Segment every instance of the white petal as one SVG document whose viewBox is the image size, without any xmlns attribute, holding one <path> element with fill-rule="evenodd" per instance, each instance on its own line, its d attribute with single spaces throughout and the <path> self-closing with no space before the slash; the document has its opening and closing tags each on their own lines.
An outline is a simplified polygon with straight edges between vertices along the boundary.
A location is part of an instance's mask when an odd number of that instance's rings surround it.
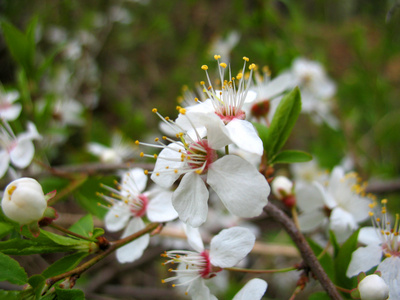
<svg viewBox="0 0 400 300">
<path fill-rule="evenodd" d="M 116 254 L 118 261 L 121 263 L 133 262 L 133 261 L 138 259 L 142 256 L 143 252 L 147 247 L 149 243 L 150 239 L 149 234 L 146 234 L 133 241 L 118 249 L 117 248 Z M 141 218 L 133 218 L 129 223 L 121 237 L 121 239 L 126 237 L 139 231 L 145 227 L 145 225 Z"/>
<path fill-rule="evenodd" d="M 22 107 L 19 103 L 17 103 L 7 108 L 0 110 L 0 117 L 5 120 L 8 121 L 12 121 L 16 119 L 20 114 Z"/>
<path fill-rule="evenodd" d="M 96 156 L 101 156 L 103 153 L 104 152 L 110 149 L 112 148 L 110 148 L 105 146 L 98 143 L 93 142 L 88 144 L 87 145 L 86 147 L 87 151 Z"/>
<path fill-rule="evenodd" d="M 358 236 L 358 241 L 363 244 L 368 245 L 372 244 L 377 245 L 381 244 L 381 241 L 380 236 L 377 231 L 377 229 L 371 226 L 372 227 L 364 227 L 360 229 Z"/>
<path fill-rule="evenodd" d="M 204 245 L 201 237 L 200 232 L 198 228 L 195 228 L 187 224 L 183 224 L 184 226 L 184 230 L 186 234 L 189 245 L 195 250 L 200 253 L 201 252 L 204 250 Z"/>
<path fill-rule="evenodd" d="M 242 150 L 261 155 L 263 154 L 263 145 L 261 140 L 256 130 L 253 125 L 249 122 L 245 120 L 234 119 L 225 126 L 229 133 L 229 136 L 233 143 L 237 145 Z"/>
<path fill-rule="evenodd" d="M 298 219 L 300 227 L 302 232 L 310 232 L 314 230 L 322 225 L 326 219 L 326 217 L 322 210 L 309 210 L 299 215 Z"/>
<path fill-rule="evenodd" d="M 134 195 L 138 195 L 141 193 L 145 190 L 147 184 L 148 176 L 144 174 L 144 170 L 140 168 L 133 168 L 124 174 L 121 181 L 122 183 L 122 192 L 125 189 L 129 190 L 130 193 L 131 191 Z M 133 183 L 132 181 L 133 178 Z"/>
<path fill-rule="evenodd" d="M 200 278 L 198 278 L 193 282 L 191 287 L 188 293 L 191 296 L 192 300 L 209 300 L 213 299 L 210 297 L 212 296 L 209 289 L 205 284 L 204 279 Z"/>
<path fill-rule="evenodd" d="M 253 233 L 248 229 L 243 227 L 234 227 L 223 230 L 211 240 L 210 247 L 210 260 L 212 265 L 217 266 L 224 268 L 227 267 L 231 267 L 235 265 L 245 257 L 251 251 L 254 246 L 255 241 L 255 237 Z"/>
<path fill-rule="evenodd" d="M 161 187 L 168 188 L 178 179 L 181 174 L 173 172 L 175 169 L 179 169 L 182 167 L 183 163 L 180 161 L 181 155 L 177 150 L 184 149 L 178 144 L 172 143 L 162 150 L 158 156 L 151 178 L 154 182 L 161 186 Z M 178 161 L 173 161 L 175 159 Z M 157 177 L 157 172 L 159 174 Z"/>
<path fill-rule="evenodd" d="M 247 93 L 246 97 L 244 101 L 244 103 L 250 103 L 254 101 L 257 97 L 257 92 L 253 91 L 254 90 L 249 90 Z"/>
<path fill-rule="evenodd" d="M 10 151 L 10 155 L 11 161 L 13 165 L 19 168 L 24 168 L 28 166 L 31 162 L 33 158 L 34 154 L 34 146 L 31 140 L 26 139 L 21 141 L 19 140 L 17 141 L 17 145 Z"/>
<path fill-rule="evenodd" d="M 214 162 L 210 167 L 207 178 L 207 182 L 217 194 L 228 210 L 236 216 L 245 217 L 254 217 L 261 214 L 264 206 L 268 204 L 268 196 L 270 192 L 270 188 L 265 178 L 258 171 L 255 167 L 240 157 L 232 155 L 227 155 Z"/>
<path fill-rule="evenodd" d="M 126 205 L 122 202 L 117 202 L 119 203 L 114 204 L 107 213 L 104 220 L 105 224 L 107 230 L 113 232 L 118 231 L 122 229 L 126 226 L 131 215 L 129 209 L 128 205 Z"/>
<path fill-rule="evenodd" d="M 305 184 L 299 185 L 301 186 L 296 185 L 296 190 L 295 194 L 296 194 L 297 205 L 301 211 L 306 212 L 313 210 L 321 209 L 324 205 L 324 197 L 323 188 L 318 182 L 314 182 L 311 184 Z"/>
<path fill-rule="evenodd" d="M 149 201 L 147 209 L 147 216 L 151 222 L 163 222 L 170 221 L 178 217 L 178 214 L 174 208 L 172 204 L 172 198 L 173 192 L 169 191 L 164 191 L 158 193 L 153 197 Z"/>
<path fill-rule="evenodd" d="M 334 232 L 338 242 L 342 243 L 350 236 L 352 232 L 358 228 L 358 226 L 353 217 L 350 213 L 346 211 L 339 207 L 335 207 L 332 211 L 329 218 L 330 225 L 330 229 Z"/>
<path fill-rule="evenodd" d="M 400 257 L 393 256 L 383 260 L 378 266 L 376 270 L 380 271 L 385 282 L 389 287 L 389 299 L 392 300 L 396 299 L 400 299 Z"/>
<path fill-rule="evenodd" d="M 0 150 L 0 178 L 2 178 L 4 176 L 8 169 L 10 160 L 10 157 L 7 151 L 5 150 Z"/>
<path fill-rule="evenodd" d="M 353 252 L 350 263 L 347 270 L 346 275 L 348 277 L 352 277 L 359 274 L 361 272 L 365 272 L 369 270 L 380 263 L 382 256 L 382 247 L 377 245 L 367 245 L 369 246 L 359 248 Z"/>
<path fill-rule="evenodd" d="M 271 99 L 282 93 L 292 87 L 293 83 L 293 76 L 290 72 L 285 72 L 280 75 L 272 80 L 263 88 L 261 93 L 262 99 L 259 100 L 262 100 Z M 260 95 L 257 97 L 260 98 Z"/>
<path fill-rule="evenodd" d="M 207 218 L 208 204 L 207 205 L 209 193 L 204 182 L 198 174 L 194 172 L 192 172 L 184 175 L 178 187 L 174 192 L 172 202 L 175 209 L 178 213 L 179 217 L 183 222 L 188 224 L 194 227 L 198 227 L 205 222 Z"/>
<path fill-rule="evenodd" d="M 266 290 L 268 285 L 266 284 L 268 283 L 263 280 L 258 278 L 255 278 L 246 283 L 246 284 L 234 297 L 232 300 L 260 300 L 264 294 Z"/>
</svg>

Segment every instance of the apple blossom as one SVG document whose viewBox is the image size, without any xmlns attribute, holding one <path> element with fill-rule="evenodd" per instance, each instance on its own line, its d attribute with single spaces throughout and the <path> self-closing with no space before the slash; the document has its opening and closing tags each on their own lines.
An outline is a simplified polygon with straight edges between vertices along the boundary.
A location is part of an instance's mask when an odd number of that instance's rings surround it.
<svg viewBox="0 0 400 300">
<path fill-rule="evenodd" d="M 338 241 L 343 242 L 350 236 L 352 232 L 358 228 L 358 223 L 368 219 L 369 205 L 373 201 L 364 194 L 364 187 L 359 185 L 357 175 L 353 173 L 344 174 L 344 170 L 340 167 L 335 167 L 331 174 L 327 185 L 323 185 L 319 182 L 315 181 L 311 184 L 307 185 L 303 185 L 296 189 L 295 193 L 298 207 L 302 213 L 299 216 L 299 221 L 300 227 L 303 232 L 310 232 L 322 225 L 329 224 L 329 228 L 334 232 Z"/>
<path fill-rule="evenodd" d="M 263 155 L 263 145 L 254 126 L 249 122 L 245 120 L 246 115 L 242 108 L 245 102 L 250 102 L 254 100 L 257 94 L 253 91 L 249 90 L 251 79 L 252 70 L 256 67 L 254 63 L 249 66 L 250 72 L 250 76 L 247 82 L 244 78 L 244 73 L 246 70 L 246 63 L 250 60 L 246 57 L 243 58 L 245 62 L 242 70 L 234 79 L 229 69 L 229 81 L 224 79 L 227 64 L 219 62 L 220 57 L 218 54 L 213 57 L 218 61 L 221 86 L 218 90 L 214 88 L 207 72 L 209 66 L 203 65 L 202 69 L 206 71 L 209 86 L 208 89 L 203 81 L 201 83 L 208 97 L 206 101 L 186 108 L 191 115 L 191 123 L 181 114 L 176 121 L 178 125 L 189 131 L 193 127 L 200 128 L 206 127 L 207 131 L 208 140 L 218 148 L 233 143 L 242 150 L 260 155 Z"/>
<path fill-rule="evenodd" d="M 170 269 L 168 270 L 176 275 L 162 280 L 163 283 L 177 281 L 173 286 L 187 286 L 186 291 L 193 299 L 214 299 L 204 281 L 215 276 L 224 268 L 232 267 L 242 260 L 250 252 L 253 247 L 256 239 L 249 229 L 238 227 L 231 228 L 222 230 L 219 234 L 212 238 L 210 245 L 210 249 L 205 249 L 203 243 L 192 243 L 195 251 L 181 250 L 174 250 L 166 251 L 162 256 L 168 260 L 162 265 L 179 263 L 177 269 Z"/>
<path fill-rule="evenodd" d="M 41 138 L 34 124 L 30 122 L 28 124 L 28 128 L 27 132 L 20 133 L 16 137 L 10 126 L 6 121 L 3 121 L 3 126 L 0 127 L 0 178 L 4 176 L 7 171 L 9 167 L 10 162 L 18 168 L 24 168 L 28 166 L 31 162 L 33 158 L 35 150 L 32 140 Z"/>
<path fill-rule="evenodd" d="M 3 91 L 0 87 L 0 118 L 7 121 L 12 121 L 16 119 L 17 119 L 20 114 L 22 108 L 21 104 L 17 103 L 13 103 L 19 98 L 19 92 L 17 91 L 7 91 L 9 92 Z"/>
<path fill-rule="evenodd" d="M 147 177 L 144 173 L 144 169 L 134 168 L 123 174 L 118 190 L 106 186 L 102 186 L 112 193 L 110 197 L 100 193 L 100 196 L 111 203 L 109 210 L 105 217 L 105 223 L 106 229 L 113 232 L 125 229 L 121 237 L 122 238 L 126 237 L 144 228 L 145 224 L 141 217 L 147 216 L 151 222 L 163 222 L 170 221 L 176 218 L 177 214 L 172 206 L 171 201 L 172 191 L 157 188 L 144 192 L 147 182 Z M 139 258 L 147 247 L 149 243 L 149 234 L 143 236 L 116 250 L 117 260 L 122 263 L 131 262 Z"/>
<path fill-rule="evenodd" d="M 163 120 L 177 131 L 177 137 L 182 140 L 178 142 L 164 136 L 163 139 L 172 143 L 165 145 L 157 138 L 157 145 L 148 144 L 137 141 L 137 144 L 151 146 L 164 149 L 157 155 L 149 155 L 141 153 L 141 156 L 157 157 L 157 160 L 150 179 L 163 187 L 168 188 L 182 175 L 182 179 L 178 187 L 174 192 L 172 202 L 182 221 L 194 227 L 198 227 L 205 222 L 207 217 L 209 192 L 202 176 L 217 194 L 226 207 L 232 214 L 242 217 L 254 217 L 260 215 L 264 206 L 268 203 L 270 188 L 265 178 L 260 174 L 256 168 L 245 160 L 235 155 L 225 155 L 219 159 L 217 149 L 222 146 L 218 141 L 218 148 L 213 143 L 213 141 L 202 137 L 204 135 L 194 128 L 190 131 L 185 131 L 172 121 L 167 118 Z M 192 122 L 184 109 L 180 108 L 181 115 L 188 117 L 188 122 Z M 152 110 L 161 117 L 156 109 Z"/>
<path fill-rule="evenodd" d="M 22 225 L 29 224 L 33 222 L 37 222 L 42 218 L 47 206 L 47 201 L 41 186 L 35 179 L 25 177 L 13 181 L 6 186 L 1 204 L 2 209 L 5 215 L 10 219 Z"/>
<path fill-rule="evenodd" d="M 373 227 L 367 227 L 361 228 L 358 237 L 359 242 L 367 246 L 361 247 L 353 252 L 346 274 L 349 277 L 353 277 L 361 272 L 365 272 L 376 266 L 378 271 L 382 274 L 382 278 L 389 287 L 389 293 L 390 299 L 400 299 L 400 244 L 399 240 L 400 222 L 400 214 L 396 214 L 394 225 L 390 220 L 387 212 L 386 205 L 387 199 L 382 200 L 383 206 L 381 210 L 381 216 L 373 218 L 375 214 L 370 212 L 372 219 Z"/>
</svg>

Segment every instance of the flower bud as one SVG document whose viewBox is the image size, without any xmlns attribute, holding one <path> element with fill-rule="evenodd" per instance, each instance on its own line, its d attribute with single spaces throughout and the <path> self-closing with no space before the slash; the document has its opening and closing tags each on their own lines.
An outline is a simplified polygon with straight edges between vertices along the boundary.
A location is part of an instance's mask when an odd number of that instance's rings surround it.
<svg viewBox="0 0 400 300">
<path fill-rule="evenodd" d="M 386 300 L 389 296 L 389 287 L 381 277 L 375 274 L 374 274 L 366 276 L 363 280 L 360 281 L 358 285 L 358 289 L 360 296 L 361 300 Z"/>
<path fill-rule="evenodd" d="M 42 218 L 47 206 L 47 202 L 41 186 L 35 179 L 29 178 L 21 178 L 11 182 L 5 189 L 1 204 L 2 209 L 5 215 L 10 219 L 18 223 L 22 226 L 33 222 L 38 221 Z"/>
<path fill-rule="evenodd" d="M 272 182 L 272 191 L 275 196 L 279 199 L 281 200 L 292 194 L 293 183 L 286 177 L 284 176 L 277 176 Z"/>
</svg>

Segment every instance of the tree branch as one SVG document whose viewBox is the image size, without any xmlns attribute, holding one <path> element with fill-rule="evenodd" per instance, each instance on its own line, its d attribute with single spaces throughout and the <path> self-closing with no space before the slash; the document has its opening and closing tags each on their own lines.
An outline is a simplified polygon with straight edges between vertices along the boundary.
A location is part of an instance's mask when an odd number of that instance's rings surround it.
<svg viewBox="0 0 400 300">
<path fill-rule="evenodd" d="M 299 250 L 304 261 L 309 268 L 319 281 L 325 290 L 332 299 L 337 300 L 341 300 L 342 298 L 335 286 L 329 278 L 317 259 L 309 245 L 301 233 L 290 218 L 281 210 L 270 202 L 264 207 L 264 211 L 275 220 L 281 224 L 290 236 L 295 243 Z"/>
</svg>

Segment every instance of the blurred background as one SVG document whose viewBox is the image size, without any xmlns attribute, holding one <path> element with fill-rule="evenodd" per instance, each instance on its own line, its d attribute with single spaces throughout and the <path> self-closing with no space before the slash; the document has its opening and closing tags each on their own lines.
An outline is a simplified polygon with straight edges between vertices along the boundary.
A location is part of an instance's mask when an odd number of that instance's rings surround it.
<svg viewBox="0 0 400 300">
<path fill-rule="evenodd" d="M 220 54 L 224 62 L 230 62 L 233 70 L 241 69 L 244 55 L 261 67 L 268 65 L 272 78 L 291 68 L 294 59 L 300 57 L 319 62 L 326 70 L 327 75 L 336 83 L 336 93 L 331 102 L 332 114 L 338 119 L 340 126 L 335 130 L 325 124 L 315 125 L 307 114 L 301 114 L 289 141 L 288 147 L 310 152 L 323 168 L 330 169 L 347 158 L 362 178 L 378 182 L 391 182 L 380 190 L 380 196 L 390 198 L 389 207 L 399 211 L 400 133 L 400 2 L 393 0 L 372 1 L 354 0 L 341 1 L 337 0 L 276 1 L 252 0 L 247 1 L 229 0 L 214 1 L 196 0 L 178 1 L 132 0 L 128 1 L 76 0 L 20 0 L 16 1 L 0 0 L 0 18 L 12 24 L 24 33 L 35 21 L 35 50 L 32 66 L 22 66 L 26 76 L 20 74 L 21 65 L 7 47 L 4 35 L 0 34 L 0 81 L 5 89 L 18 89 L 24 104 L 37 107 L 21 116 L 35 122 L 39 132 L 53 137 L 52 142 L 42 146 L 42 153 L 52 166 L 80 163 L 97 160 L 82 148 L 91 141 L 109 145 L 115 130 L 132 141 L 158 135 L 158 120 L 150 110 L 156 106 L 159 112 L 172 118 L 177 116 L 175 108 L 185 86 L 192 90 L 205 77 L 200 65 L 209 64 L 211 74 L 216 70 L 213 54 Z M 145 254 L 143 259 L 132 264 L 116 265 L 114 257 L 87 274 L 93 278 L 87 282 L 88 299 L 172 299 L 175 294 L 160 283 L 160 265 L 151 262 L 161 252 L 155 247 Z M 49 125 L 49 119 L 59 121 L 62 115 L 46 110 L 47 105 L 61 95 L 74 99 L 83 107 L 79 121 L 68 121 L 68 116 L 63 116 L 67 127 Z M 271 288 L 265 299 L 283 299 L 277 287 Z M 47 63 L 42 73 L 36 67 Z M 30 97 L 23 93 L 28 86 Z"/>
</svg>

